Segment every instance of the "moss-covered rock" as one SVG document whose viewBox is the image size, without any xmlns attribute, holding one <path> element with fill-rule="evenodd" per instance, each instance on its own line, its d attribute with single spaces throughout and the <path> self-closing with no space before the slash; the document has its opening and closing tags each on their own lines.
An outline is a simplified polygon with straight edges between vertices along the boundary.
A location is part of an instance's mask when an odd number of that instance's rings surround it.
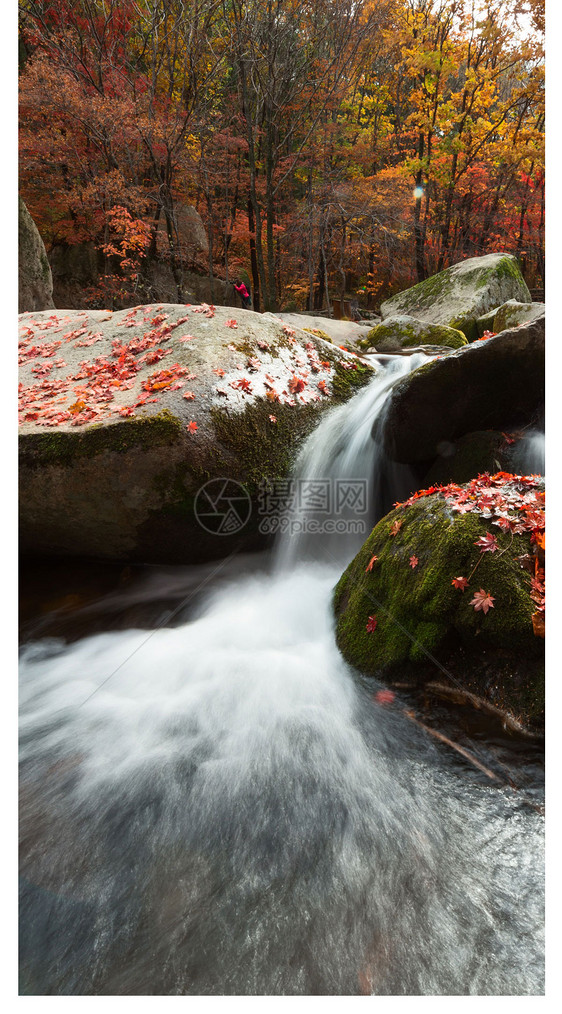
<svg viewBox="0 0 562 1014">
<path fill-rule="evenodd" d="M 53 282 L 49 263 L 43 241 L 35 224 L 23 200 L 19 197 L 18 237 L 19 277 L 18 281 L 19 293 L 19 312 L 42 310 L 54 307 L 53 298 Z"/>
<path fill-rule="evenodd" d="M 395 353 L 399 351 L 424 345 L 430 345 L 442 348 L 460 348 L 467 344 L 467 339 L 461 331 L 441 325 L 437 325 L 418 320 L 413 317 L 403 315 L 389 318 L 369 331 L 365 339 L 360 340 L 360 346 L 365 348 L 374 347 L 378 353 Z"/>
<path fill-rule="evenodd" d="M 465 434 L 486 429 L 527 426 L 544 405 L 544 364 L 545 346 L 544 317 L 528 325 L 504 331 L 494 337 L 471 344 L 422 366 L 402 379 L 394 388 L 386 417 L 384 436 L 387 452 L 392 459 L 404 463 L 433 461 L 439 454 L 442 442 L 454 442 Z"/>
<path fill-rule="evenodd" d="M 508 254 L 498 253 L 464 260 L 392 297 L 381 305 L 382 320 L 399 315 L 408 315 L 430 323 L 445 325 L 462 331 L 470 342 L 477 338 L 477 320 L 489 311 L 511 299 L 527 302 L 531 299 L 529 291 L 523 278 L 516 258 Z"/>
<path fill-rule="evenodd" d="M 485 476 L 479 492 L 468 498 L 469 510 L 465 513 L 455 511 L 459 493 L 432 492 L 395 509 L 379 522 L 338 583 L 334 595 L 338 644 L 345 658 L 361 672 L 387 680 L 407 675 L 423 682 L 444 676 L 438 665 L 453 662 L 453 674 L 462 686 L 476 691 L 530 725 L 540 725 L 544 705 L 543 662 L 543 641 L 534 635 L 533 620 L 537 607 L 532 598 L 531 574 L 521 563 L 532 556 L 532 521 L 521 533 L 507 532 L 493 525 L 495 509 L 477 506 L 483 490 L 499 505 L 506 494 L 512 497 L 507 512 L 519 520 L 528 518 L 527 510 L 542 508 L 542 485 L 525 480 L 510 482 L 498 476 L 499 486 Z M 504 677 L 499 686 L 478 685 L 474 678 L 478 656 L 500 653 Z M 494 599 L 487 611 L 476 610 L 472 597 L 482 589 Z M 474 544 L 488 533 L 496 533 L 498 550 L 489 552 Z M 455 653 L 461 649 L 471 664 L 454 666 Z M 464 591 L 451 583 L 460 576 L 470 581 Z M 472 674 L 466 682 L 465 671 Z"/>
<path fill-rule="evenodd" d="M 20 544 L 24 554 L 75 555 L 156 562 L 199 561 L 227 554 L 235 547 L 254 548 L 261 544 L 256 506 L 260 482 L 287 477 L 299 445 L 328 407 L 348 399 L 375 374 L 371 367 L 314 334 L 293 329 L 274 318 L 243 310 L 165 304 L 116 312 L 102 311 L 22 314 L 20 321 Z M 214 477 L 241 483 L 252 501 L 252 515 L 240 530 L 217 538 L 199 525 L 193 507 L 199 488 Z"/>
<path fill-rule="evenodd" d="M 493 326 L 491 330 L 497 333 L 510 328 L 536 320 L 545 314 L 546 307 L 544 303 L 522 303 L 514 299 L 508 301 L 497 309 L 494 317 Z"/>
</svg>

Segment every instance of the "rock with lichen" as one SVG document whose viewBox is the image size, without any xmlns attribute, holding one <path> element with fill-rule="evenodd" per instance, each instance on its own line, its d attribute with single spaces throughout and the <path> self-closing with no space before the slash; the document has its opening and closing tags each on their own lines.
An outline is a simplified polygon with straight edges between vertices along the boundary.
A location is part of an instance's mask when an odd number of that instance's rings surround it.
<svg viewBox="0 0 562 1014">
<path fill-rule="evenodd" d="M 544 406 L 545 330 L 543 317 L 531 323 L 504 331 L 483 341 L 478 341 L 423 365 L 402 379 L 393 390 L 386 416 L 384 436 L 387 453 L 392 459 L 403 463 L 430 462 L 435 459 L 443 442 L 453 442 L 468 433 L 489 429 L 526 426 L 534 420 Z"/>
<path fill-rule="evenodd" d="M 18 251 L 19 271 L 18 284 L 19 294 L 18 303 L 20 312 L 41 310 L 53 308 L 53 283 L 51 270 L 42 238 L 23 200 L 19 197 L 18 234 Z"/>
<path fill-rule="evenodd" d="M 371 367 L 320 338 L 254 312 L 206 305 L 145 305 L 113 313 L 104 310 L 27 313 L 20 316 L 20 538 L 23 553 L 73 555 L 145 561 L 197 561 L 225 555 L 234 547 L 251 548 L 263 543 L 256 506 L 261 483 L 288 476 L 297 448 L 327 407 L 350 397 L 375 374 Z M 193 504 L 200 488 L 212 478 L 240 482 L 251 503 L 251 515 L 237 531 L 210 533 L 196 521 Z"/>
<path fill-rule="evenodd" d="M 531 301 L 530 293 L 524 280 L 517 259 L 508 253 L 493 253 L 459 262 L 385 301 L 381 306 L 382 320 L 398 315 L 407 315 L 426 322 L 448 326 L 462 331 L 470 342 L 477 338 L 477 320 L 494 308 L 512 299 L 526 303 Z"/>
<path fill-rule="evenodd" d="M 360 347 L 381 353 L 390 354 L 423 346 L 434 346 L 438 349 L 461 348 L 467 344 L 467 340 L 464 334 L 459 330 L 418 320 L 413 317 L 405 315 L 399 315 L 388 318 L 383 322 L 370 329 L 366 337 L 358 342 Z"/>
<path fill-rule="evenodd" d="M 482 337 L 486 331 L 496 333 L 525 323 L 529 323 L 545 315 L 546 307 L 544 303 L 534 302 L 520 302 L 515 299 L 510 299 L 500 307 L 496 308 L 477 320 L 477 337 Z"/>
<path fill-rule="evenodd" d="M 543 720 L 544 698 L 543 650 L 544 619 L 544 485 L 540 479 L 502 474 L 481 476 L 462 486 L 454 484 L 419 492 L 380 521 L 341 578 L 334 592 L 337 643 L 346 660 L 365 674 L 388 681 L 409 679 L 421 683 L 446 679 L 445 670 L 452 673 L 451 687 L 457 684 L 511 714 L 527 728 L 539 729 Z"/>
</svg>

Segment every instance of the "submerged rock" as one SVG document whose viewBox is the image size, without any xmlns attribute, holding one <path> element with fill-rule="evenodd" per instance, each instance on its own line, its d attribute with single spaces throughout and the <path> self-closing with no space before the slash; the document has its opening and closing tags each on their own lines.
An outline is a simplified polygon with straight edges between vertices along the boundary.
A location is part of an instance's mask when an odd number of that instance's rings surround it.
<svg viewBox="0 0 562 1014">
<path fill-rule="evenodd" d="M 382 320 L 398 315 L 408 315 L 430 323 L 444 325 L 461 330 L 470 342 L 478 337 L 476 320 L 510 299 L 530 303 L 531 297 L 515 257 L 505 253 L 494 253 L 462 261 L 402 292 L 385 301 L 381 306 Z"/>
<path fill-rule="evenodd" d="M 34 311 L 53 308 L 53 282 L 51 270 L 42 238 L 23 200 L 19 197 L 18 238 L 19 275 L 18 281 L 19 293 L 19 312 Z"/>
<path fill-rule="evenodd" d="M 366 337 L 358 342 L 359 347 L 382 353 L 395 353 L 405 349 L 416 348 L 420 346 L 437 346 L 441 348 L 460 348 L 467 344 L 467 339 L 461 331 L 449 327 L 428 323 L 406 315 L 389 317 L 383 322 L 370 329 Z"/>
<path fill-rule="evenodd" d="M 370 379 L 373 368 L 319 338 L 250 311 L 214 307 L 165 304 L 142 306 L 126 311 L 66 311 L 20 316 L 20 539 L 23 553 L 77 555 L 148 561 L 192 561 L 227 555 L 234 547 L 262 544 L 256 504 L 261 482 L 288 476 L 298 445 L 327 406 L 345 400 Z M 213 479 L 242 483 L 243 491 L 231 485 L 215 489 L 212 497 L 223 500 L 224 530 L 210 533 L 194 517 L 194 501 L 202 485 Z M 240 526 L 236 510 L 252 513 Z"/>
<path fill-rule="evenodd" d="M 480 695 L 499 708 L 506 709 L 527 727 L 540 728 L 544 711 L 543 637 L 544 633 L 544 494 L 541 480 L 502 474 L 480 477 L 465 486 L 452 485 L 418 493 L 380 521 L 337 585 L 334 596 L 338 645 L 346 660 L 365 674 L 386 680 L 411 678 L 422 683 L 437 679 L 448 681 L 441 665 L 453 674 L 450 683 Z"/>
<path fill-rule="evenodd" d="M 494 337 L 470 345 L 420 367 L 397 384 L 390 401 L 384 431 L 387 452 L 392 459 L 404 463 L 433 460 L 438 456 L 443 442 L 451 442 L 468 433 L 479 430 L 528 425 L 544 406 L 545 329 L 543 317 L 530 324 L 504 331 Z"/>
</svg>

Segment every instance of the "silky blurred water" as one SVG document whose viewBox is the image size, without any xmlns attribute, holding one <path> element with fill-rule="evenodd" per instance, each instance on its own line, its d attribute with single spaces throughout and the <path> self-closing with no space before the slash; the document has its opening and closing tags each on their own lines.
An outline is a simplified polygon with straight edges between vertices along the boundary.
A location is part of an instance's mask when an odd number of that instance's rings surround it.
<svg viewBox="0 0 562 1014">
<path fill-rule="evenodd" d="M 61 637 L 34 637 L 24 645 L 21 662 L 21 993 L 87 995 L 182 995 L 535 994 L 543 991 L 543 820 L 520 795 L 462 767 L 405 717 L 400 700 L 383 706 L 342 660 L 334 642 L 331 597 L 342 563 L 313 562 L 308 544 L 306 563 L 264 561 L 255 572 L 217 578 L 176 625 L 104 631 L 72 641 Z M 303 453 L 329 446 L 319 430 L 334 425 L 328 416 Z M 341 421 L 355 427 L 357 403 L 372 404 L 364 391 Z M 175 580 L 169 568 L 161 571 L 159 595 Z M 365 457 L 365 443 L 360 438 L 350 475 Z M 335 462 L 325 456 L 322 468 L 337 468 L 338 447 L 333 442 Z M 378 379 L 369 390 L 382 409 Z M 122 610 L 126 590 L 115 598 Z"/>
</svg>

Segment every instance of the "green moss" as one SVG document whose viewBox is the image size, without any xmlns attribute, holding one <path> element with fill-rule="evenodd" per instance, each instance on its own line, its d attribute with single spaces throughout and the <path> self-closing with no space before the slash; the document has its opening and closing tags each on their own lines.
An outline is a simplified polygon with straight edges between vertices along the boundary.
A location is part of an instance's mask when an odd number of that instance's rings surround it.
<svg viewBox="0 0 562 1014">
<path fill-rule="evenodd" d="M 332 400 L 338 402 L 342 402 L 346 401 L 355 393 L 367 384 L 371 379 L 374 374 L 372 368 L 364 364 L 356 362 L 356 369 L 347 369 L 342 366 L 339 360 L 331 359 L 332 364 L 334 371 L 331 382 L 332 392 Z"/>
<path fill-rule="evenodd" d="M 19 463 L 28 467 L 34 467 L 52 464 L 69 464 L 80 458 L 89 457 L 108 451 L 123 453 L 135 446 L 148 447 L 173 444 L 178 440 L 182 431 L 182 422 L 166 409 L 155 415 L 132 417 L 110 424 L 96 424 L 80 430 L 52 430 L 47 433 L 22 433 L 19 438 Z"/>
<path fill-rule="evenodd" d="M 225 467 L 224 474 L 245 483 L 251 496 L 256 494 L 263 480 L 284 478 L 289 475 L 298 445 L 318 423 L 318 406 L 300 405 L 291 406 L 277 403 L 273 406 L 268 400 L 257 399 L 241 413 L 230 411 L 226 408 L 215 407 L 210 410 L 218 444 L 225 451 Z M 269 416 L 274 413 L 277 423 L 271 423 Z"/>
<path fill-rule="evenodd" d="M 322 339 L 332 344 L 332 340 L 326 332 L 320 329 L 303 328 L 304 331 Z"/>
<path fill-rule="evenodd" d="M 418 661 L 428 652 L 434 654 L 451 638 L 467 646 L 486 645 L 537 655 L 542 649 L 533 635 L 531 617 L 535 608 L 529 596 L 530 578 L 515 559 L 529 550 L 529 535 L 511 536 L 500 533 L 497 540 L 506 553 L 481 553 L 473 543 L 490 528 L 488 520 L 470 514 L 451 516 L 441 496 L 433 495 L 407 508 L 398 508 L 378 523 L 371 535 L 336 587 L 333 603 L 337 614 L 337 641 L 346 659 L 366 674 L 379 674 L 409 661 Z M 496 600 L 487 615 L 474 610 L 469 598 L 480 588 L 486 588 Z M 454 576 L 468 576 L 477 562 L 477 568 L 465 593 L 455 589 L 450 582 Z M 366 631 L 368 616 L 377 616 L 377 628 L 373 634 Z M 390 535 L 395 520 L 402 520 L 402 526 L 395 536 Z M 365 569 L 373 554 L 379 557 L 368 574 Z M 410 566 L 410 557 L 416 555 L 419 561 L 415 569 Z"/>
<path fill-rule="evenodd" d="M 450 321 L 450 327 L 462 332 L 469 343 L 473 342 L 479 337 L 478 332 L 477 319 L 473 317 L 458 316 Z"/>
</svg>

